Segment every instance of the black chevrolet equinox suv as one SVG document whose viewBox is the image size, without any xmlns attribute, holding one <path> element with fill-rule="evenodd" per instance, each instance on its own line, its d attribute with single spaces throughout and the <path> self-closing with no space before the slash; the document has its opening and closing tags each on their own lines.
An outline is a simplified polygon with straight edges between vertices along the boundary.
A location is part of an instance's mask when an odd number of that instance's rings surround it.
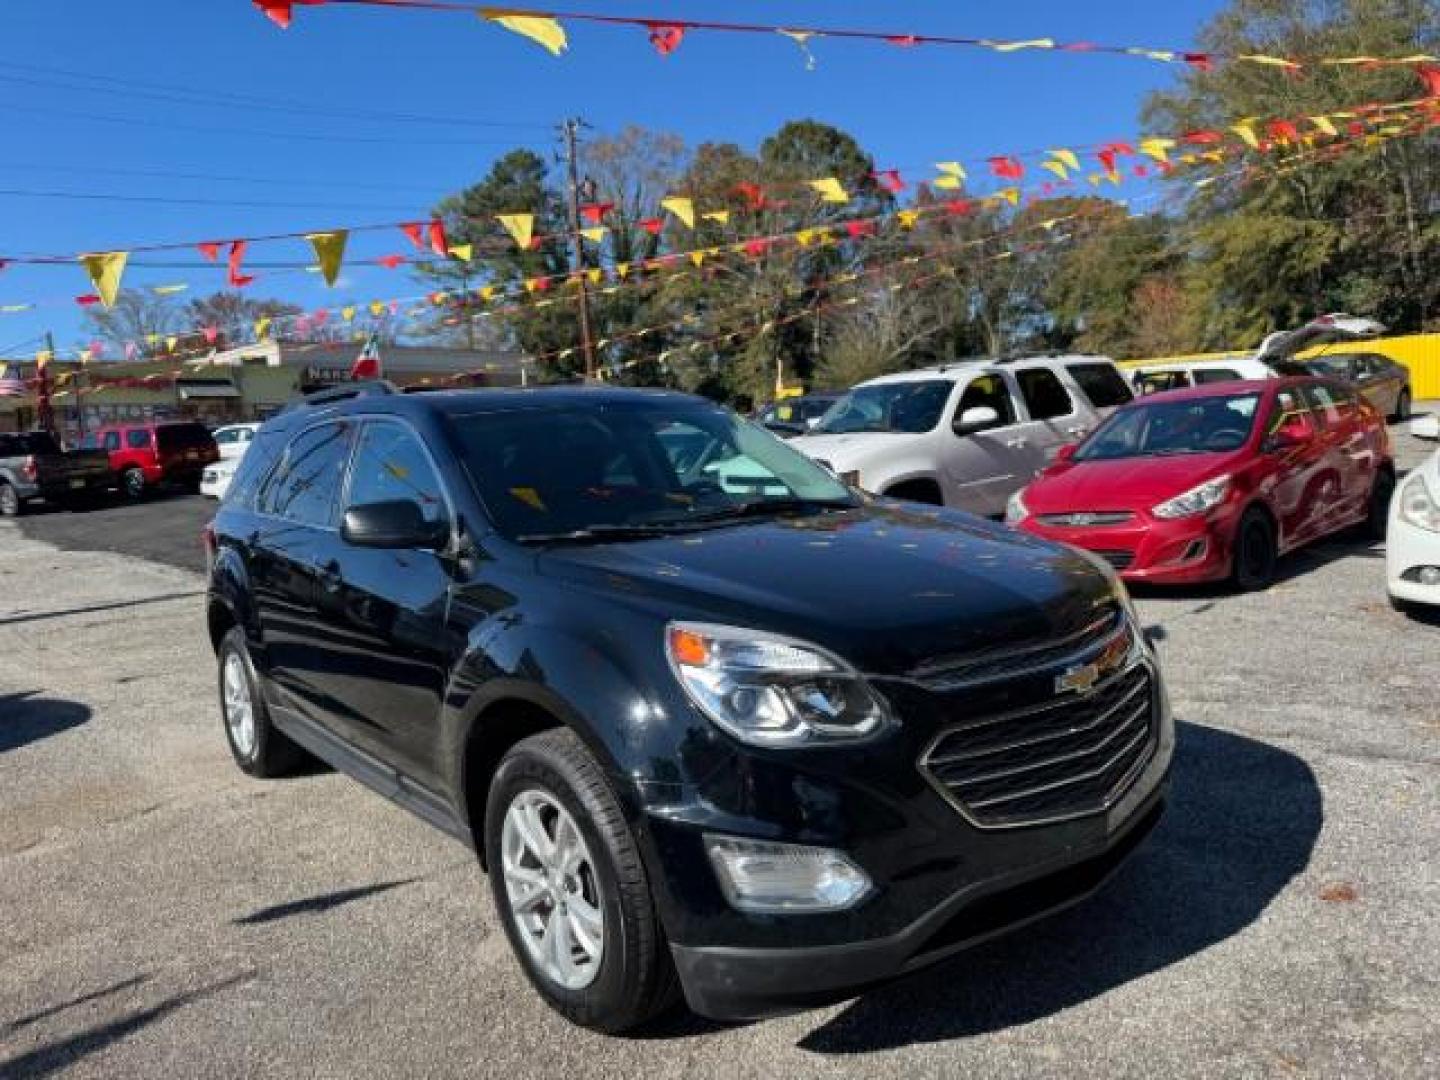
<svg viewBox="0 0 1440 1080">
<path fill-rule="evenodd" d="M 1159 818 L 1173 752 L 1173 726 L 1158 667 L 1123 587 L 1093 557 L 957 512 L 876 499 L 850 488 L 768 432 L 703 399 L 669 392 L 580 387 L 401 394 L 381 384 L 307 398 L 260 428 L 209 531 L 208 630 L 217 654 L 224 729 L 239 767 L 257 778 L 284 774 L 308 754 L 330 763 L 477 850 L 512 948 L 539 994 L 573 1022 L 613 1033 L 641 1025 L 679 998 L 710 1018 L 753 1018 L 834 1002 L 1087 896 L 1140 844 Z"/>
</svg>

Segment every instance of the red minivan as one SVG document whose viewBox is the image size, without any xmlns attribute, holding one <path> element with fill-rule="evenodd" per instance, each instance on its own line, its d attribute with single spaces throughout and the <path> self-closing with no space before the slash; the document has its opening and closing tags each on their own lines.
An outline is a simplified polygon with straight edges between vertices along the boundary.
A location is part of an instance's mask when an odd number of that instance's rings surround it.
<svg viewBox="0 0 1440 1080">
<path fill-rule="evenodd" d="M 1395 470 L 1385 418 L 1351 387 L 1323 378 L 1294 377 L 1213 384 L 1148 396 L 1118 410 L 1081 443 L 1063 447 L 1056 461 L 1011 500 L 1006 520 L 1027 532 L 1087 549 L 1102 557 L 1131 582 L 1192 583 L 1230 579 L 1240 589 L 1261 589 L 1272 581 L 1279 556 L 1310 541 L 1362 523 L 1375 539 L 1383 537 L 1389 500 L 1395 484 Z"/>
<path fill-rule="evenodd" d="M 156 421 L 145 423 L 106 425 L 85 437 L 84 446 L 108 450 L 111 470 L 122 493 L 130 499 L 140 499 L 148 489 L 168 484 L 178 485 L 188 490 L 197 490 L 203 469 L 219 459 L 219 449 L 211 433 L 202 423 L 185 421 Z"/>
</svg>

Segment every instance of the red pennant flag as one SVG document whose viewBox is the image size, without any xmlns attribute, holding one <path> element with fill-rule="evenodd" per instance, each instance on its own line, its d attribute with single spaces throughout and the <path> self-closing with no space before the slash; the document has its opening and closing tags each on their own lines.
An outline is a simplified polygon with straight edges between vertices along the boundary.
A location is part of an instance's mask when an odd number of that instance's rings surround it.
<svg viewBox="0 0 1440 1080">
<path fill-rule="evenodd" d="M 1440 98 L 1440 66 L 1421 65 L 1416 67 L 1416 72 L 1426 86 L 1426 97 Z"/>
<path fill-rule="evenodd" d="M 314 311 L 311 318 L 314 326 L 317 328 L 324 326 L 328 319 L 329 315 L 328 309 L 321 308 Z"/>
<path fill-rule="evenodd" d="M 76 303 L 83 307 L 92 306 L 101 302 L 101 297 L 95 294 L 85 294 L 76 297 Z"/>
<path fill-rule="evenodd" d="M 1142 178 L 1148 176 L 1150 171 L 1147 165 L 1143 164 L 1138 164 L 1133 167 L 1134 176 Z"/>
<path fill-rule="evenodd" d="M 921 39 L 915 35 L 896 35 L 885 38 L 888 43 L 901 48 L 909 48 L 917 46 L 921 43 Z"/>
<path fill-rule="evenodd" d="M 856 238 L 875 235 L 876 229 L 874 222 L 870 221 L 850 221 L 844 224 L 849 237 Z"/>
<path fill-rule="evenodd" d="M 330 0 L 252 0 L 256 7 L 268 18 L 282 29 L 288 29 L 293 21 L 293 8 L 296 4 L 311 6 L 318 6 Z"/>
<path fill-rule="evenodd" d="M 888 169 L 875 172 L 872 175 L 882 189 L 897 194 L 905 189 L 906 185 L 897 169 Z"/>
<path fill-rule="evenodd" d="M 416 223 L 408 223 L 401 225 L 401 229 L 416 249 L 424 250 L 424 242 L 423 223 Z"/>
<path fill-rule="evenodd" d="M 1094 52 L 1098 47 L 1095 43 L 1087 41 L 1071 43 L 1059 46 L 1059 51 L 1078 52 Z"/>
<path fill-rule="evenodd" d="M 973 208 L 971 201 L 961 199 L 948 201 L 944 205 L 948 214 L 956 216 L 964 216 L 970 213 Z"/>
<path fill-rule="evenodd" d="M 395 269 L 406 261 L 405 256 L 393 254 L 380 257 L 376 260 L 379 265 L 388 269 Z"/>
<path fill-rule="evenodd" d="M 1212 130 L 1197 130 L 1182 135 L 1181 140 L 1187 144 L 1196 145 L 1209 145 L 1222 142 L 1224 138 L 1223 133 Z"/>
<path fill-rule="evenodd" d="M 641 228 L 652 235 L 659 235 L 663 230 L 664 224 L 663 219 L 657 218 L 642 219 L 639 223 Z"/>
<path fill-rule="evenodd" d="M 197 245 L 198 249 L 202 255 L 207 261 L 214 262 L 218 261 L 220 244 L 215 242 L 208 242 Z"/>
<path fill-rule="evenodd" d="M 1182 60 L 1196 70 L 1206 72 L 1213 70 L 1214 66 L 1213 58 L 1209 54 L 1197 52 L 1182 53 Z"/>
<path fill-rule="evenodd" d="M 1018 159 L 1010 156 L 998 156 L 987 159 L 992 171 L 997 177 L 1015 180 L 1021 179 L 1024 174 L 1024 167 Z"/>
<path fill-rule="evenodd" d="M 598 225 L 602 223 L 605 216 L 614 210 L 614 203 L 591 203 L 580 206 L 580 213 L 587 223 L 594 225 Z"/>
<path fill-rule="evenodd" d="M 667 57 L 675 51 L 681 45 L 686 31 L 683 25 L 651 22 L 643 23 L 649 29 L 649 42 L 662 57 Z"/>
<path fill-rule="evenodd" d="M 436 254 L 444 258 L 448 257 L 449 247 L 443 222 L 439 219 L 434 219 L 429 224 L 428 233 L 431 250 Z"/>
<path fill-rule="evenodd" d="M 233 241 L 230 247 L 227 262 L 229 283 L 232 287 L 239 288 L 252 282 L 254 277 L 243 275 L 240 271 L 240 266 L 248 243 L 243 240 Z"/>
<path fill-rule="evenodd" d="M 1298 143 L 1300 139 L 1300 134 L 1295 124 L 1287 120 L 1272 121 L 1268 126 L 1268 132 L 1278 140 L 1285 143 Z"/>
<path fill-rule="evenodd" d="M 766 199 L 762 189 L 757 183 L 743 182 L 735 185 L 734 190 L 745 198 L 748 205 L 753 209 L 762 209 L 766 204 Z"/>
<path fill-rule="evenodd" d="M 207 344 L 214 345 L 218 337 L 218 328 L 214 326 L 205 326 L 202 331 Z"/>
<path fill-rule="evenodd" d="M 1174 164 L 1168 161 L 1157 162 L 1156 168 L 1163 174 L 1168 174 L 1174 170 Z"/>
<path fill-rule="evenodd" d="M 770 239 L 762 238 L 757 239 L 753 239 L 745 243 L 744 249 L 749 256 L 756 258 L 760 257 L 766 254 L 771 243 Z"/>
</svg>

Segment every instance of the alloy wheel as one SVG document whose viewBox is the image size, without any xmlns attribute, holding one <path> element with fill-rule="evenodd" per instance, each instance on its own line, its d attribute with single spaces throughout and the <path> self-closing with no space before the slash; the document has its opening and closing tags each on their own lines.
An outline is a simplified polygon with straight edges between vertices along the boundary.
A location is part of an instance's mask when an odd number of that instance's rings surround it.
<svg viewBox="0 0 1440 1080">
<path fill-rule="evenodd" d="M 533 788 L 518 792 L 505 813 L 501 838 L 501 869 L 511 916 L 532 962 L 552 983 L 569 990 L 585 989 L 598 977 L 604 948 L 604 911 L 593 858 L 572 816 L 552 795 Z"/>
<path fill-rule="evenodd" d="M 226 725 L 236 750 L 241 757 L 248 759 L 254 755 L 257 741 L 254 705 L 251 696 L 249 680 L 242 659 L 237 653 L 231 652 L 226 657 L 223 670 L 223 705 Z"/>
<path fill-rule="evenodd" d="M 131 469 L 126 471 L 123 477 L 124 490 L 127 496 L 133 499 L 139 498 L 144 493 L 145 482 L 143 473 L 136 469 Z"/>
</svg>

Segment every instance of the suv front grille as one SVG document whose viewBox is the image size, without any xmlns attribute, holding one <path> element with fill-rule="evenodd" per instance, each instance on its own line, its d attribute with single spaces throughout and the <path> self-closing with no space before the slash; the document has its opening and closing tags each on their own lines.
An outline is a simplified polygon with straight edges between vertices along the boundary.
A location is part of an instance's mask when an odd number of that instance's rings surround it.
<svg viewBox="0 0 1440 1080">
<path fill-rule="evenodd" d="M 1065 637 L 991 649 L 956 657 L 939 658 L 921 665 L 909 674 L 932 692 L 949 693 L 985 684 L 1011 680 L 1029 674 L 1074 663 L 1104 651 L 1129 632 L 1128 623 L 1120 607 L 1112 604 L 1080 630 Z"/>
<path fill-rule="evenodd" d="M 1086 692 L 1069 691 L 1036 708 L 986 718 L 943 732 L 923 755 L 919 767 L 931 784 L 977 826 L 993 828 L 1034 824 L 1083 816 L 1107 809 L 1124 793 L 1154 752 L 1156 737 L 1154 680 L 1149 667 L 1142 662 L 1109 677 Z"/>
</svg>

